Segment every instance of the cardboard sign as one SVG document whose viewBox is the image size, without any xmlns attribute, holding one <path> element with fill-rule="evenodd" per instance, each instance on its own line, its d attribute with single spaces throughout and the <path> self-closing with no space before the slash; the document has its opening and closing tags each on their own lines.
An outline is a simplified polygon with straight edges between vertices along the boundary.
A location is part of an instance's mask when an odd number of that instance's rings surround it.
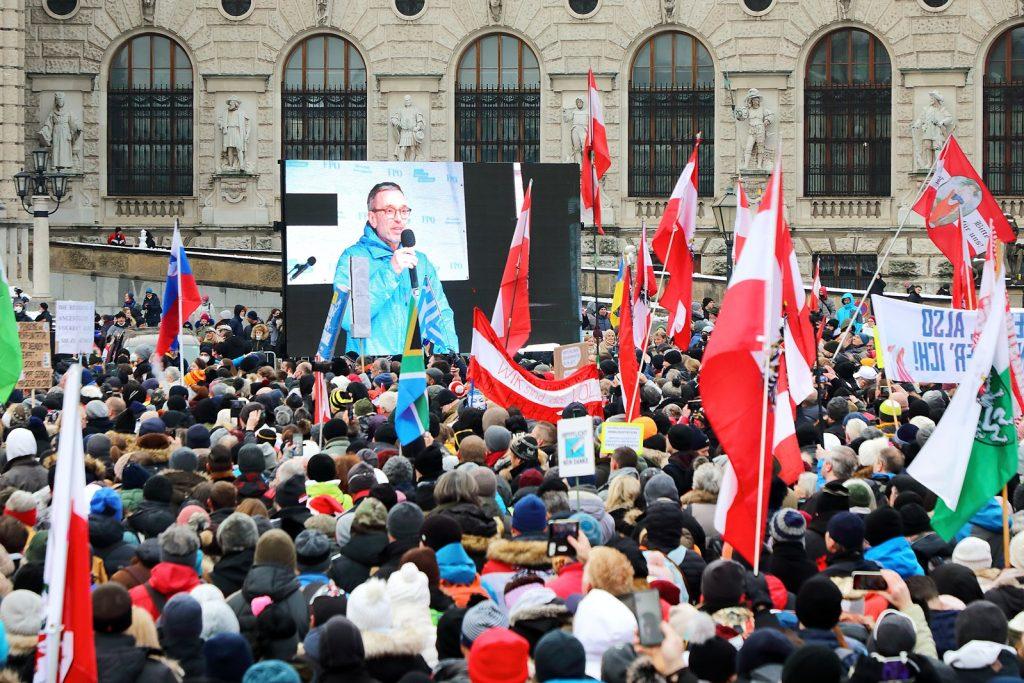
<svg viewBox="0 0 1024 683">
<path fill-rule="evenodd" d="M 601 429 L 601 454 L 610 454 L 618 448 L 624 446 L 634 449 L 637 453 L 641 452 L 643 439 L 643 426 L 634 423 L 616 422 L 604 422 Z"/>
<path fill-rule="evenodd" d="M 583 342 L 559 346 L 555 347 L 553 351 L 554 363 L 554 375 L 556 379 L 561 379 L 570 375 L 584 365 L 589 362 L 589 344 Z"/>
<path fill-rule="evenodd" d="M 57 354 L 90 354 L 93 348 L 95 328 L 94 324 L 95 306 L 94 302 L 88 301 L 65 301 L 57 300 L 56 305 L 55 333 Z"/>
<path fill-rule="evenodd" d="M 593 418 L 587 416 L 576 418 L 562 419 L 557 424 L 558 450 L 558 471 L 561 478 L 571 477 L 590 476 L 595 474 L 596 470 L 593 434 Z"/>
<path fill-rule="evenodd" d="M 53 387 L 53 379 L 50 346 L 49 324 L 45 322 L 18 322 L 19 340 L 23 357 L 23 368 L 21 378 L 15 387 L 22 390 L 47 389 Z"/>
</svg>

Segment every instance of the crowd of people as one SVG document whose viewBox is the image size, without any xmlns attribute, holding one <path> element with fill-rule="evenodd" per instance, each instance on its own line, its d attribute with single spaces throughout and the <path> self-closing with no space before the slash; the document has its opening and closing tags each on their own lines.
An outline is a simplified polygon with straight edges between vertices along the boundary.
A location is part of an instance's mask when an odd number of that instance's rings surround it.
<svg viewBox="0 0 1024 683">
<path fill-rule="evenodd" d="M 848 294 L 822 308 L 828 330 L 820 350 L 819 393 L 798 406 L 797 432 L 806 470 L 793 485 L 772 479 L 759 572 L 726 545 L 715 527 L 715 512 L 726 459 L 701 408 L 698 384 L 703 348 L 714 329 L 716 301 L 694 302 L 694 339 L 682 349 L 656 329 L 641 372 L 643 445 L 598 456 L 594 476 L 567 478 L 559 475 L 556 426 L 486 400 L 467 380 L 466 357 L 434 355 L 426 363 L 429 430 L 410 444 L 400 445 L 394 423 L 400 360 L 345 356 L 317 365 L 250 352 L 251 314 L 243 305 L 218 319 L 183 378 L 141 353 L 100 357 L 114 327 L 144 322 L 160 301 L 149 292 L 97 327 L 97 352 L 82 372 L 81 415 L 60 414 L 68 360 L 58 359 L 49 391 L 12 394 L 3 411 L 0 480 L 0 681 L 31 681 L 43 613 L 41 597 L 58 434 L 64 419 L 82 420 L 89 511 L 95 644 L 100 681 L 435 683 L 662 682 L 1019 681 L 1024 623 L 1024 533 L 1014 535 L 1004 554 L 1001 499 L 995 498 L 950 542 L 929 527 L 937 497 L 904 472 L 943 416 L 952 387 L 883 384 L 876 369 L 871 320 Z M 601 308 L 582 311 L 605 403 L 602 421 L 623 421 L 616 333 Z M 316 372 L 324 376 L 331 419 L 314 425 Z M 1024 530 L 1024 488 L 1009 485 L 1013 532 Z M 516 357 L 538 377 L 552 378 L 547 358 Z M 561 521 L 576 531 L 559 544 L 551 534 Z M 854 573 L 867 572 L 881 583 L 855 587 Z M 562 417 L 584 417 L 585 406 L 569 404 Z M 848 322 L 854 333 L 835 335 Z"/>
</svg>

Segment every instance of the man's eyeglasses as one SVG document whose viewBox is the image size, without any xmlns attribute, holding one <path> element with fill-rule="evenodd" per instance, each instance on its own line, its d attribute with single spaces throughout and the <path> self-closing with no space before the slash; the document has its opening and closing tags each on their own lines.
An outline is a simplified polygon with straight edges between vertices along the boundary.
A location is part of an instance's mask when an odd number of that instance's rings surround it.
<svg viewBox="0 0 1024 683">
<path fill-rule="evenodd" d="M 403 207 L 399 209 L 391 206 L 380 209 L 373 209 L 370 211 L 374 212 L 383 213 L 387 219 L 394 219 L 397 215 L 404 219 L 408 219 L 412 212 L 411 207 Z"/>
</svg>

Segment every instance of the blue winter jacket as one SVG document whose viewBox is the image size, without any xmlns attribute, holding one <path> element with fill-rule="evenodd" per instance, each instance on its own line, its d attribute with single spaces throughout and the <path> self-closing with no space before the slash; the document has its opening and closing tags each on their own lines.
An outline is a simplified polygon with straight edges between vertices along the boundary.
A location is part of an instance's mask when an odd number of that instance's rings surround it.
<svg viewBox="0 0 1024 683">
<path fill-rule="evenodd" d="M 839 325 L 839 331 L 844 330 L 850 319 L 854 319 L 852 330 L 852 334 L 859 334 L 862 326 L 861 312 L 857 305 L 853 294 L 848 292 L 843 294 L 841 298 L 841 302 L 849 299 L 850 303 L 841 305 L 836 314 L 836 318 Z"/>
<path fill-rule="evenodd" d="M 875 562 L 883 568 L 894 571 L 904 578 L 911 576 L 922 576 L 924 572 L 906 538 L 902 536 L 896 536 L 868 549 L 864 554 L 864 558 Z"/>
<path fill-rule="evenodd" d="M 365 257 L 369 259 L 371 326 L 372 334 L 365 342 L 365 349 L 351 337 L 347 340 L 346 351 L 362 352 L 370 356 L 400 354 L 404 350 L 408 323 L 409 303 L 412 292 L 410 277 L 405 273 L 395 273 L 390 264 L 393 252 L 367 222 L 361 238 L 342 253 L 338 260 L 334 281 L 335 290 L 350 288 L 349 262 L 352 257 Z M 454 325 L 454 316 L 434 267 L 425 254 L 417 251 L 417 273 L 420 290 L 428 283 L 440 309 L 440 325 L 446 348 L 437 347 L 438 351 L 457 351 L 459 347 Z M 351 315 L 344 315 L 341 324 L 348 331 L 351 326 Z"/>
</svg>

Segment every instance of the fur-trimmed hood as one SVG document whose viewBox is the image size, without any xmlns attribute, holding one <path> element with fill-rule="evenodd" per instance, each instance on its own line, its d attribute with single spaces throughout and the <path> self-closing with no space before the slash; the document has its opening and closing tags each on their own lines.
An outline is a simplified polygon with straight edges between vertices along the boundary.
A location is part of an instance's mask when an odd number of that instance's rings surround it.
<svg viewBox="0 0 1024 683">
<path fill-rule="evenodd" d="M 626 673 L 626 680 L 632 683 L 666 683 L 666 679 L 658 672 L 652 660 L 646 656 L 639 656 L 628 667 Z"/>
<path fill-rule="evenodd" d="M 0 683 L 21 683 L 21 680 L 16 672 L 8 669 L 0 670 Z"/>
<path fill-rule="evenodd" d="M 136 439 L 135 449 L 131 454 L 131 460 L 145 467 L 163 467 L 168 463 L 172 449 L 172 438 L 164 434 L 150 433 Z"/>
<path fill-rule="evenodd" d="M 713 494 L 699 489 L 692 489 L 681 496 L 680 501 L 681 505 L 696 504 L 717 504 L 717 494 Z"/>
<path fill-rule="evenodd" d="M 534 605 L 513 611 L 510 617 L 510 625 L 515 626 L 521 622 L 530 621 L 541 619 L 563 619 L 567 622 L 571 620 L 571 616 L 565 604 L 559 601 L 538 605 Z"/>
<path fill-rule="evenodd" d="M 24 655 L 34 651 L 38 644 L 38 636 L 21 635 L 8 633 L 7 638 L 9 649 L 9 654 L 15 656 Z"/>
<path fill-rule="evenodd" d="M 550 559 L 547 555 L 547 545 L 546 541 L 532 540 L 500 539 L 491 542 L 487 550 L 487 559 L 511 565 L 532 568 L 550 568 L 551 564 Z"/>
<path fill-rule="evenodd" d="M 361 631 L 365 653 L 365 659 L 369 660 L 392 656 L 415 656 L 421 653 L 428 641 L 428 634 L 423 630 L 408 623 L 404 623 L 388 631 Z"/>
<path fill-rule="evenodd" d="M 461 543 L 468 554 L 483 556 L 487 553 L 491 543 L 500 539 L 496 537 L 487 537 L 470 534 L 464 534 Z"/>
<path fill-rule="evenodd" d="M 195 487 L 202 483 L 210 481 L 206 474 L 198 472 L 189 472 L 173 469 L 167 469 L 160 473 L 170 481 L 173 490 L 172 495 L 172 503 L 179 504 L 191 497 L 191 494 Z"/>
</svg>

